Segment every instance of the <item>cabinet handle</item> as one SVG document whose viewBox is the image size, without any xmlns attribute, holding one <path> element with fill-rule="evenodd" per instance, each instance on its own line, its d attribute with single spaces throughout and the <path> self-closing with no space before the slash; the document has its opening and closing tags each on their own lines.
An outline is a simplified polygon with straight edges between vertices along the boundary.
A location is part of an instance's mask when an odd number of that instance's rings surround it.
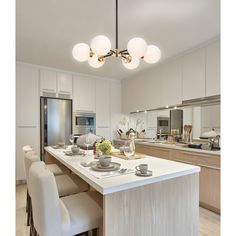
<svg viewBox="0 0 236 236">
<path fill-rule="evenodd" d="M 174 159 L 174 161 L 175 161 L 187 164 L 196 165 L 202 167 L 208 168 L 216 170 L 220 170 L 220 168 L 206 165 L 201 164 L 197 163 L 183 161 L 178 159 Z"/>
<path fill-rule="evenodd" d="M 17 128 L 37 128 L 37 126 L 17 126 Z"/>
<path fill-rule="evenodd" d="M 201 157 L 209 157 L 209 155 L 212 155 L 210 154 L 204 154 L 200 153 L 202 154 L 197 153 L 193 152 L 195 153 L 191 152 L 191 154 L 192 155 L 198 156 Z M 184 151 L 180 152 L 181 153 L 187 155 L 189 155 L 190 153 L 190 152 L 182 152 Z"/>
<path fill-rule="evenodd" d="M 55 90 L 53 89 L 42 89 L 42 91 L 50 91 L 55 92 Z"/>
<path fill-rule="evenodd" d="M 218 167 L 209 166 L 200 164 L 198 164 L 198 166 L 212 169 L 216 170 L 220 170 L 220 168 Z"/>
<path fill-rule="evenodd" d="M 174 159 L 174 161 L 181 162 L 182 163 L 194 165 L 199 165 L 196 163 L 183 161 L 178 159 Z"/>
<path fill-rule="evenodd" d="M 67 91 L 60 90 L 59 93 L 70 94 L 70 93 L 71 92 Z"/>
</svg>

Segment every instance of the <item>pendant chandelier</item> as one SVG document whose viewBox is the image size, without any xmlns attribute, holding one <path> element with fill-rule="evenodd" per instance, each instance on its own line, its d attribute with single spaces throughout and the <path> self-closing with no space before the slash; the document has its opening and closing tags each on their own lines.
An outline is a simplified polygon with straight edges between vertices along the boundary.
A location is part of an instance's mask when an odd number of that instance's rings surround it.
<svg viewBox="0 0 236 236">
<path fill-rule="evenodd" d="M 79 43 L 74 46 L 72 52 L 74 59 L 80 62 L 88 61 L 89 65 L 95 68 L 98 68 L 104 65 L 106 59 L 112 56 L 121 58 L 123 65 L 128 69 L 134 69 L 138 67 L 141 59 L 150 64 L 156 63 L 160 60 L 161 56 L 161 51 L 157 46 L 153 45 L 148 45 L 144 39 L 137 37 L 130 40 L 127 45 L 127 49 L 123 50 L 118 50 L 118 0 L 116 0 L 116 46 L 115 50 L 111 50 L 111 42 L 107 36 L 101 35 L 95 36 L 92 40 L 90 46 L 84 43 Z"/>
</svg>

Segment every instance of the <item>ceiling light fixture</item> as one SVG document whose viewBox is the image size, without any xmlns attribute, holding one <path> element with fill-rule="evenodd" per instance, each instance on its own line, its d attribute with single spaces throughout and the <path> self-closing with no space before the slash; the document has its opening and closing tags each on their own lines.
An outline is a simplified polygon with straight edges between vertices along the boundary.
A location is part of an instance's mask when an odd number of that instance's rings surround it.
<svg viewBox="0 0 236 236">
<path fill-rule="evenodd" d="M 137 37 L 130 40 L 127 45 L 127 49 L 123 50 L 118 50 L 118 0 L 116 0 L 116 49 L 114 50 L 111 49 L 111 43 L 108 37 L 101 35 L 96 36 L 92 39 L 90 47 L 84 43 L 79 43 L 74 46 L 72 52 L 74 59 L 80 62 L 88 61 L 89 65 L 95 68 L 98 68 L 104 65 L 106 58 L 111 56 L 120 57 L 124 66 L 128 69 L 134 69 L 138 67 L 140 63 L 140 59 L 142 59 L 146 62 L 150 64 L 156 63 L 160 60 L 161 56 L 161 51 L 157 46 L 153 45 L 148 45 L 144 39 Z"/>
</svg>

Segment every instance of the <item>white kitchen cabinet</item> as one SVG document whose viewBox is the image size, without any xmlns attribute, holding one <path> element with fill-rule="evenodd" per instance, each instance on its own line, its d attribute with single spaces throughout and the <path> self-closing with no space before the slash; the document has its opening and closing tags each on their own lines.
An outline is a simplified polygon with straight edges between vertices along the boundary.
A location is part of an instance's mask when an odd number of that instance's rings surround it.
<svg viewBox="0 0 236 236">
<path fill-rule="evenodd" d="M 201 48 L 184 56 L 183 59 L 183 67 L 182 74 L 183 72 L 182 85 L 182 99 L 185 100 L 194 99 L 198 98 L 205 97 L 205 48 Z"/>
<path fill-rule="evenodd" d="M 220 93 L 220 41 L 216 41 L 216 42 L 210 44 L 206 49 L 206 96 L 208 96 L 219 95 Z"/>
<path fill-rule="evenodd" d="M 58 97 L 71 98 L 72 98 L 72 76 L 71 74 L 63 73 L 59 73 L 58 71 L 57 76 L 57 89 Z"/>
<path fill-rule="evenodd" d="M 119 82 L 115 82 L 111 81 L 110 84 L 110 115 L 111 122 L 110 130 L 112 139 L 113 138 L 118 138 L 117 129 L 118 129 L 118 125 L 122 118 L 121 113 L 121 84 L 119 80 Z"/>
<path fill-rule="evenodd" d="M 17 127 L 16 130 L 16 180 L 23 180 L 27 179 L 25 177 L 24 159 L 24 155 L 22 149 L 23 146 L 27 145 L 31 145 L 33 148 L 37 155 L 39 155 L 40 144 L 39 139 L 40 141 L 39 134 L 39 127 L 37 126 L 35 127 Z"/>
<path fill-rule="evenodd" d="M 95 79 L 84 76 L 74 76 L 73 79 L 73 112 L 78 111 L 95 112 L 95 95 L 96 91 L 95 86 Z"/>
<path fill-rule="evenodd" d="M 178 60 L 171 61 L 161 66 L 161 82 L 160 84 L 161 86 L 160 93 L 161 91 L 161 104 L 159 104 L 163 107 L 165 106 L 181 104 L 182 102 L 182 78 L 181 63 L 181 59 L 176 59 Z"/>
<path fill-rule="evenodd" d="M 52 70 L 42 69 L 40 69 L 40 95 L 45 96 L 56 97 L 57 91 L 57 78 L 56 71 Z"/>
<path fill-rule="evenodd" d="M 109 81 L 105 80 L 98 80 L 100 79 L 96 80 L 96 126 L 97 128 L 101 128 L 110 127 L 110 90 Z"/>
<path fill-rule="evenodd" d="M 39 122 L 39 70 L 35 67 L 30 66 L 18 63 L 17 62 L 16 69 L 16 126 L 37 126 Z"/>
<path fill-rule="evenodd" d="M 103 127 L 99 126 L 101 127 L 97 127 L 96 131 L 96 135 L 102 136 L 102 137 L 112 141 L 110 131 L 110 127 Z"/>
</svg>

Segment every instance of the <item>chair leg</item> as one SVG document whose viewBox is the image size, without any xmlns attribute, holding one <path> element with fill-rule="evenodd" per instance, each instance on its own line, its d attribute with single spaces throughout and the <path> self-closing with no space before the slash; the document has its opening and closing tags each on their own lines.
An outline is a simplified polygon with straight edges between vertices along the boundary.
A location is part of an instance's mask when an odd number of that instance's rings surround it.
<svg viewBox="0 0 236 236">
<path fill-rule="evenodd" d="M 98 234 L 98 229 L 96 228 L 97 229 L 93 229 L 92 232 L 92 236 L 97 236 Z"/>
<path fill-rule="evenodd" d="M 28 188 L 27 190 L 26 203 L 26 211 L 28 214 L 29 204 L 29 197 Z"/>
<path fill-rule="evenodd" d="M 29 196 L 28 199 L 28 207 L 27 220 L 27 226 L 30 226 L 31 222 L 30 223 L 31 219 L 31 211 L 32 207 L 31 204 L 31 200 Z"/>
</svg>

